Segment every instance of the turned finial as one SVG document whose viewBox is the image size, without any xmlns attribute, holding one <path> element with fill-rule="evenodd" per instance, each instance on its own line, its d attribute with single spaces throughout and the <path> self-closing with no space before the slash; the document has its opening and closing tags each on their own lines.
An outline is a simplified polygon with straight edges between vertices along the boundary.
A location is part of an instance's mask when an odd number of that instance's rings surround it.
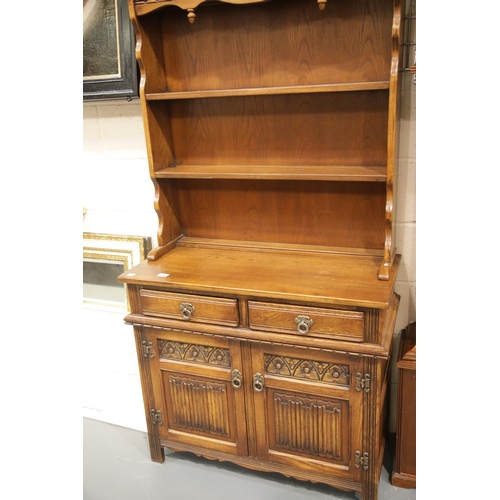
<svg viewBox="0 0 500 500">
<path fill-rule="evenodd" d="M 188 14 L 187 15 L 189 21 L 192 25 L 194 23 L 196 18 L 196 14 L 194 11 L 194 9 L 190 8 L 191 9 L 187 9 Z"/>
<path fill-rule="evenodd" d="M 327 0 L 317 0 L 318 4 L 320 10 L 324 10 L 326 6 Z"/>
</svg>

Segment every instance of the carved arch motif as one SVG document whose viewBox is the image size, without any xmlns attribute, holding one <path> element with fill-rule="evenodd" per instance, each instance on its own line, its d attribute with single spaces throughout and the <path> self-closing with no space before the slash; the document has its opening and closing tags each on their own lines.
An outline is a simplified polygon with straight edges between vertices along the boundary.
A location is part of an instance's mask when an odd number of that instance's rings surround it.
<svg viewBox="0 0 500 500">
<path fill-rule="evenodd" d="M 265 369 L 266 373 L 288 377 L 292 377 L 318 381 L 338 385 L 349 386 L 350 382 L 350 377 L 349 366 L 337 363 L 328 363 L 276 355 L 265 355 Z"/>
<path fill-rule="evenodd" d="M 165 340 L 158 340 L 158 347 L 160 354 L 160 359 L 175 360 L 214 365 L 229 368 L 231 365 L 231 361 L 229 349 L 217 347 L 195 344 L 183 343 Z"/>
</svg>

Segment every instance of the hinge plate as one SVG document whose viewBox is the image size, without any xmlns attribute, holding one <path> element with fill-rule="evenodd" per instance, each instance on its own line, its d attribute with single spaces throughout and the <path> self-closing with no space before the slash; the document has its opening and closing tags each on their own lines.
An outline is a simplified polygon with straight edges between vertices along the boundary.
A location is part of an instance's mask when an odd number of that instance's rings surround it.
<svg viewBox="0 0 500 500">
<path fill-rule="evenodd" d="M 154 358 L 154 351 L 153 344 L 150 342 L 148 343 L 145 341 L 142 342 L 143 353 L 144 357 Z"/>
<path fill-rule="evenodd" d="M 359 371 L 356 375 L 356 391 L 360 392 L 360 391 L 364 389 L 364 392 L 369 393 L 370 391 L 370 376 L 369 374 L 365 374 L 364 379 L 362 375 Z"/>
<path fill-rule="evenodd" d="M 162 415 L 160 411 L 156 411 L 155 409 L 151 409 L 151 413 L 152 423 L 155 425 L 162 425 Z"/>
<path fill-rule="evenodd" d="M 355 454 L 355 467 L 358 468 L 362 467 L 364 470 L 368 470 L 369 466 L 369 455 L 367 452 L 361 453 L 360 451 L 356 451 Z"/>
</svg>

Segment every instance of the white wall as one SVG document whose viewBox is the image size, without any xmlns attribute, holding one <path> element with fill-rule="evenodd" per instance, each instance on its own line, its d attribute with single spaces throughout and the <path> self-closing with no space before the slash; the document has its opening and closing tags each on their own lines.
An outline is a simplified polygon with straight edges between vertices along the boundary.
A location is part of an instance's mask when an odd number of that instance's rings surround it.
<svg viewBox="0 0 500 500">
<path fill-rule="evenodd" d="M 147 236 L 152 238 L 154 247 L 157 243 L 156 233 L 158 221 L 153 206 L 154 191 L 149 172 L 140 105 L 138 99 L 129 103 L 122 101 L 114 102 L 108 101 L 96 104 L 83 103 L 83 148 L 82 203 L 86 210 L 83 222 L 83 231 L 96 233 Z M 109 312 L 86 306 L 83 311 L 84 339 L 84 358 L 83 414 L 88 417 L 143 431 L 147 431 L 132 327 L 124 324 L 123 320 L 128 311 Z"/>
<path fill-rule="evenodd" d="M 83 112 L 83 167 L 86 174 L 82 176 L 83 182 L 83 204 L 87 210 L 84 222 L 84 231 L 114 234 L 130 234 L 155 238 L 152 244 L 156 246 L 157 217 L 153 207 L 154 189 L 150 179 L 140 105 L 138 99 L 129 103 L 109 101 L 97 104 L 84 103 Z"/>
<path fill-rule="evenodd" d="M 149 174 L 140 103 L 136 100 L 129 103 L 121 102 L 84 103 L 83 116 L 83 204 L 87 210 L 83 225 L 83 231 L 113 234 L 127 234 L 151 237 L 156 246 L 157 217 L 153 207 L 154 190 Z M 133 340 L 132 327 L 123 324 L 123 315 L 86 309 L 84 319 L 90 334 L 87 340 L 88 353 L 87 380 L 85 391 L 85 415 L 141 430 L 146 430 Z M 415 199 L 416 179 L 416 87 L 412 82 L 412 74 L 404 75 L 400 141 L 400 164 L 397 190 L 398 210 L 396 216 L 396 247 L 402 258 L 395 291 L 402 296 L 396 324 L 391 393 L 391 431 L 395 432 L 397 384 L 396 354 L 401 331 L 408 323 L 416 320 L 416 204 Z M 106 355 L 96 354 L 92 347 L 99 338 L 100 346 L 106 347 Z"/>
</svg>

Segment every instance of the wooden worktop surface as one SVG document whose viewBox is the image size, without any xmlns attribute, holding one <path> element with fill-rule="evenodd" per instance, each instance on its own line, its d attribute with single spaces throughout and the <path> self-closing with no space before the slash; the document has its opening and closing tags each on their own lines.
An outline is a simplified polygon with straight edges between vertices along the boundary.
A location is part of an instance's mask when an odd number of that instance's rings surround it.
<svg viewBox="0 0 500 500">
<path fill-rule="evenodd" d="M 378 256 L 303 252 L 259 251 L 255 249 L 227 248 L 207 248 L 179 246 L 155 261 L 145 261 L 124 273 L 117 279 L 121 282 L 202 293 L 232 295 L 289 301 L 308 302 L 320 304 L 368 307 L 386 309 L 389 304 L 400 259 L 399 255 L 395 257 L 389 281 L 378 280 L 378 274 L 382 258 Z"/>
</svg>

